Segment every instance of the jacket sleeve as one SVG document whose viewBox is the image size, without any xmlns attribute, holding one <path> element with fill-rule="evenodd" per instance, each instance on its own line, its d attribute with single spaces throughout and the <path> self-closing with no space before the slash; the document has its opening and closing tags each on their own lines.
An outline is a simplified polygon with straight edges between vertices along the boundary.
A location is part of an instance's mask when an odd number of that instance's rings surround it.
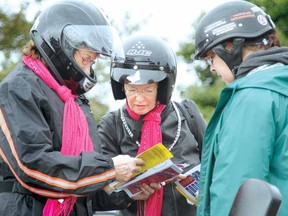
<svg viewBox="0 0 288 216">
<path fill-rule="evenodd" d="M 55 93 L 44 83 L 35 76 L 26 77 L 20 76 L 12 80 L 7 79 L 1 84 L 0 91 L 0 122 L 1 126 L 0 135 L 0 153 L 2 158 L 6 163 L 16 179 L 22 186 L 32 192 L 40 195 L 49 197 L 60 198 L 73 195 L 77 196 L 92 193 L 102 188 L 115 179 L 115 172 L 112 160 L 95 151 L 93 152 L 82 152 L 82 154 L 77 156 L 65 156 L 60 153 L 61 145 L 61 139 L 55 139 L 57 135 L 61 138 L 61 133 L 62 117 L 59 113 L 63 112 L 63 103 Z M 59 122 L 60 126 L 58 129 L 52 122 Z M 97 132 L 95 122 L 95 134 Z M 94 143 L 94 145 L 100 145 L 100 143 Z"/>
</svg>

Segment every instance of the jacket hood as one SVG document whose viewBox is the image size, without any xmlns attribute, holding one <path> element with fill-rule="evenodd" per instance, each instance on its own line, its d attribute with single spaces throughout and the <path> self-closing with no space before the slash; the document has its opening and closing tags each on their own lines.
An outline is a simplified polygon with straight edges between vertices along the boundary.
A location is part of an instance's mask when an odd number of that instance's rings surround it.
<svg viewBox="0 0 288 216">
<path fill-rule="evenodd" d="M 286 96 L 288 96 L 288 65 L 283 66 L 281 63 L 282 66 L 277 66 L 267 69 L 260 70 L 252 74 L 250 74 L 240 79 L 238 79 L 233 82 L 224 89 L 230 89 L 239 90 L 247 88 L 258 88 L 270 90 Z"/>
<path fill-rule="evenodd" d="M 247 75 L 250 71 L 263 65 L 270 65 L 278 63 L 281 63 L 285 65 L 288 65 L 288 47 L 272 47 L 266 50 L 256 52 L 248 56 L 242 63 L 239 67 L 236 77 L 237 79 Z"/>
</svg>

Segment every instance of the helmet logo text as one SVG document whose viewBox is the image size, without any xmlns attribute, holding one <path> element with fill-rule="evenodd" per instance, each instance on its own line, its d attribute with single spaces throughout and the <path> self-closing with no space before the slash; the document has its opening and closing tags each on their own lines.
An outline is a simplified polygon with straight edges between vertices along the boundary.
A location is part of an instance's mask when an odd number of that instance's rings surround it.
<svg viewBox="0 0 288 216">
<path fill-rule="evenodd" d="M 127 52 L 127 55 L 138 56 L 151 56 L 152 52 L 152 51 L 145 49 L 145 48 L 144 44 L 140 41 L 139 41 L 134 45 L 132 45 L 131 50 L 130 48 Z"/>
</svg>

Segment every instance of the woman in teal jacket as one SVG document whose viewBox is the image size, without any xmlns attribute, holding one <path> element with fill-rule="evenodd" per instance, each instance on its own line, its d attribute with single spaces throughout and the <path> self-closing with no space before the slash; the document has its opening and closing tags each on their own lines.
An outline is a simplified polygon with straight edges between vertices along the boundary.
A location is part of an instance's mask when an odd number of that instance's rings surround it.
<svg viewBox="0 0 288 216">
<path fill-rule="evenodd" d="M 268 15 L 255 5 L 244 1 L 233 1 L 218 6 L 203 17 L 196 32 L 196 59 L 204 59 L 210 66 L 210 70 L 220 76 L 228 85 L 222 92 L 218 104 L 206 130 L 202 151 L 200 187 L 197 216 L 225 216 L 229 214 L 233 201 L 239 187 L 246 179 L 255 178 L 264 180 L 276 186 L 282 194 L 282 201 L 279 211 L 279 216 L 288 215 L 288 91 L 288 47 L 280 47 L 279 41 L 275 35 L 275 25 Z"/>
</svg>

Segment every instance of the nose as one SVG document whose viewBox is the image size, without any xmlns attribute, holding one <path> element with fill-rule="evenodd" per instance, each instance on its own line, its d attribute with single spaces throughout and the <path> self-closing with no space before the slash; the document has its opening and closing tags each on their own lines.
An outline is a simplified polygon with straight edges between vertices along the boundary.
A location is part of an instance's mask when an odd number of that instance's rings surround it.
<svg viewBox="0 0 288 216">
<path fill-rule="evenodd" d="M 146 100 L 145 99 L 144 95 L 142 91 L 138 91 L 135 96 L 135 100 L 140 101 Z"/>
<path fill-rule="evenodd" d="M 210 72 L 212 73 L 216 73 L 215 67 L 212 65 L 214 64 L 210 65 Z"/>
</svg>

